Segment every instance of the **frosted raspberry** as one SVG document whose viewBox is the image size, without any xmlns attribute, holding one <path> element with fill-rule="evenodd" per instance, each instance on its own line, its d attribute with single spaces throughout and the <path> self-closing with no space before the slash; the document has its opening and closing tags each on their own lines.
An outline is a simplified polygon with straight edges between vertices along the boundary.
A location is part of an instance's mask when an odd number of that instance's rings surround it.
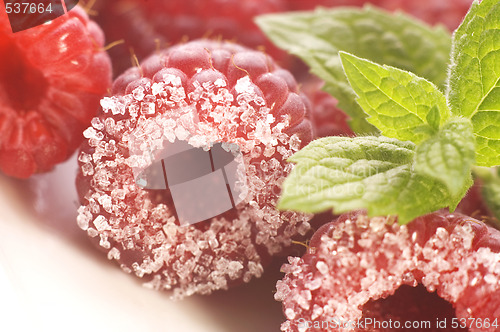
<svg viewBox="0 0 500 332">
<path fill-rule="evenodd" d="M 431 24 L 444 24 L 452 31 L 456 29 L 463 19 L 468 10 L 472 4 L 472 0 L 444 0 L 440 1 L 428 0 L 288 0 L 292 9 L 297 10 L 309 10 L 313 9 L 317 6 L 329 7 L 342 6 L 362 6 L 368 2 L 374 5 L 390 11 L 401 10 Z"/>
<path fill-rule="evenodd" d="M 368 218 L 363 212 L 342 215 L 338 220 L 325 225 L 316 232 L 311 241 L 309 251 L 301 258 L 293 257 L 281 268 L 287 274 L 282 281 L 278 281 L 276 299 L 283 302 L 284 311 L 288 320 L 282 324 L 282 331 L 343 331 L 348 329 L 321 326 L 322 322 L 340 321 L 345 322 L 366 322 L 366 318 L 387 322 L 391 319 L 402 324 L 407 321 L 429 320 L 436 331 L 436 318 L 442 319 L 446 318 L 449 324 L 452 318 L 488 318 L 491 322 L 500 317 L 500 233 L 479 221 L 458 213 L 453 214 L 438 212 L 419 218 L 404 226 L 398 225 L 393 219 L 382 217 Z M 355 330 L 391 330 L 377 328 L 373 326 L 359 325 Z M 495 327 L 480 330 L 473 325 L 471 330 L 498 331 Z"/>
<path fill-rule="evenodd" d="M 0 57 L 2 61 L 0 65 L 0 170 L 8 175 L 25 179 L 34 173 L 48 171 L 56 164 L 68 158 L 82 141 L 81 134 L 97 111 L 100 98 L 104 95 L 111 84 L 111 65 L 108 55 L 102 50 L 104 39 L 102 32 L 96 23 L 92 22 L 81 8 L 75 7 L 66 14 L 48 23 L 12 34 L 6 12 L 0 13 Z"/>
<path fill-rule="evenodd" d="M 187 40 L 191 40 L 204 37 L 210 37 L 236 41 L 242 44 L 253 48 L 262 47 L 275 58 L 284 54 L 271 44 L 253 21 L 254 17 L 261 14 L 287 10 L 284 0 L 241 0 L 237 1 L 217 0 L 165 0 L 120 0 L 118 1 L 108 1 L 100 11 L 101 15 L 98 19 L 101 23 L 108 39 L 113 40 L 125 39 L 125 44 L 110 50 L 116 73 L 120 73 L 131 65 L 129 48 L 133 49 L 140 60 L 156 49 L 158 43 L 162 45 L 174 44 Z"/>
<path fill-rule="evenodd" d="M 111 97 L 101 100 L 103 112 L 83 134 L 89 139 L 79 157 L 81 170 L 77 182 L 82 204 L 79 210 L 78 224 L 106 250 L 109 258 L 117 260 L 124 270 L 141 277 L 154 289 L 174 289 L 174 298 L 196 293 L 208 294 L 217 289 L 225 289 L 232 284 L 260 276 L 268 258 L 290 244 L 292 235 L 303 234 L 309 229 L 308 216 L 289 212 L 281 213 L 275 209 L 281 184 L 293 166 L 283 161 L 313 138 L 304 97 L 299 94 L 295 80 L 290 73 L 280 68 L 266 55 L 229 42 L 199 40 L 167 49 L 145 60 L 139 68 L 131 68 L 115 80 Z M 238 204 L 227 212 L 199 223 L 181 226 L 176 203 L 166 190 L 143 189 L 138 183 L 135 171 L 154 166 L 150 151 L 161 151 L 177 141 L 210 151 L 213 141 L 240 147 L 242 174 L 246 175 L 246 191 Z M 193 202 L 193 210 L 200 207 Z"/>
</svg>

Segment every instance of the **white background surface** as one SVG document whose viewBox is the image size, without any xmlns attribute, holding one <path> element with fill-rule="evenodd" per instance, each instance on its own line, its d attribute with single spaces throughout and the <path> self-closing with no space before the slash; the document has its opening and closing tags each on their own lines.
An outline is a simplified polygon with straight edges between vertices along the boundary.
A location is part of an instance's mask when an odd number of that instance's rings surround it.
<svg viewBox="0 0 500 332">
<path fill-rule="evenodd" d="M 0 331 L 143 331 L 230 332 L 265 332 L 279 331 L 279 324 L 284 320 L 280 304 L 273 299 L 276 280 L 282 276 L 278 269 L 285 258 L 278 258 L 261 280 L 226 291 L 221 291 L 209 296 L 196 296 L 180 301 L 171 301 L 168 293 L 155 292 L 142 287 L 136 279 L 125 273 L 89 243 L 86 233 L 76 226 L 76 210 L 78 206 L 74 182 L 76 163 L 74 158 L 48 174 L 38 175 L 25 181 L 11 179 L 0 175 Z"/>
</svg>

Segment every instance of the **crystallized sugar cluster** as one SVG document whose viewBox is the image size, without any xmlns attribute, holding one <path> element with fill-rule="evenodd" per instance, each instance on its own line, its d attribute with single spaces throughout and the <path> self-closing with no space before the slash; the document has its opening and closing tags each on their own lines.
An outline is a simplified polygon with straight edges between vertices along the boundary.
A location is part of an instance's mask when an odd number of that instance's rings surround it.
<svg viewBox="0 0 500 332">
<path fill-rule="evenodd" d="M 493 322 L 500 317 L 500 233 L 465 215 L 438 212 L 417 219 L 408 225 L 401 226 L 385 217 L 368 218 L 362 213 L 341 216 L 338 220 L 322 227 L 314 236 L 307 254 L 301 258 L 293 257 L 281 268 L 286 274 L 285 278 L 277 283 L 276 299 L 283 302 L 284 312 L 288 320 L 281 327 L 281 331 L 347 331 L 349 328 L 328 328 L 323 322 L 351 322 L 344 327 L 354 327 L 353 323 L 366 317 L 366 303 L 392 296 L 401 285 L 422 285 L 430 292 L 435 292 L 454 307 L 456 318 L 474 318 Z M 471 331 L 498 331 L 498 327 L 470 324 Z M 389 320 L 392 316 L 374 315 L 380 319 Z M 371 330 L 365 326 L 358 326 L 357 330 Z M 411 312 L 411 303 L 405 303 L 407 310 Z M 432 308 L 432 302 L 425 305 Z M 448 328 L 452 327 L 448 319 Z"/>
<path fill-rule="evenodd" d="M 157 289 L 174 289 L 174 297 L 180 298 L 195 293 L 207 294 L 217 289 L 225 289 L 231 284 L 261 276 L 264 264 L 268 257 L 279 252 L 290 243 L 292 235 L 303 234 L 309 229 L 309 216 L 289 212 L 281 213 L 275 209 L 281 185 L 292 166 L 283 162 L 311 138 L 311 132 L 304 104 L 289 76 L 262 54 L 228 43 L 205 41 L 195 41 L 166 51 L 147 60 L 141 67 L 130 70 L 116 80 L 112 96 L 101 101 L 102 113 L 83 134 L 88 141 L 79 156 L 81 171 L 77 182 L 82 203 L 79 209 L 78 225 L 108 251 L 108 258 L 117 260 L 124 270 L 144 279 L 150 287 Z M 135 184 L 138 171 L 146 169 L 153 162 L 151 151 L 160 151 L 165 145 L 177 141 L 186 142 L 194 147 L 209 150 L 215 142 L 222 142 L 225 150 L 237 145 L 242 156 L 239 175 L 245 172 L 246 197 L 233 210 L 198 224 L 180 226 L 172 208 L 172 204 L 163 191 L 146 190 Z"/>
</svg>

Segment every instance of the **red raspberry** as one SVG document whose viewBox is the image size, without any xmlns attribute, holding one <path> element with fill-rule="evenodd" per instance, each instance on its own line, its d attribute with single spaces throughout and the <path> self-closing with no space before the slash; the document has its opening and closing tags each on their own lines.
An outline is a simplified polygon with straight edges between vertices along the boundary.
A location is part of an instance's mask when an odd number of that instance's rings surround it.
<svg viewBox="0 0 500 332">
<path fill-rule="evenodd" d="M 264 47 L 269 54 L 281 57 L 285 54 L 274 47 L 255 24 L 252 19 L 258 15 L 266 13 L 283 11 L 287 9 L 284 0 L 241 0 L 237 1 L 217 0 L 146 0 L 121 0 L 117 1 L 108 1 L 100 11 L 102 15 L 98 18 L 109 40 L 125 40 L 125 45 L 120 45 L 110 50 L 116 74 L 131 66 L 130 51 L 131 47 L 139 59 L 143 58 L 153 52 L 158 42 L 162 45 L 175 44 L 187 39 L 191 40 L 204 37 L 219 37 L 224 39 L 233 40 L 250 47 Z"/>
<path fill-rule="evenodd" d="M 282 324 L 282 331 L 305 331 L 306 325 L 317 324 L 315 328 L 306 331 L 332 331 L 343 330 L 331 325 L 325 327 L 322 322 L 340 321 L 354 323 L 369 318 L 387 323 L 390 319 L 397 322 L 429 320 L 436 331 L 436 318 L 442 319 L 447 318 L 449 329 L 452 318 L 479 318 L 483 321 L 488 318 L 491 322 L 500 317 L 500 232 L 476 220 L 461 214 L 438 212 L 421 217 L 404 226 L 398 225 L 395 221 L 385 217 L 368 218 L 365 214 L 360 212 L 343 215 L 336 221 L 325 225 L 316 232 L 311 241 L 309 251 L 301 258 L 289 258 L 289 263 L 281 268 L 287 274 L 282 281 L 278 281 L 276 299 L 283 302 L 284 311 L 288 320 Z M 353 330 L 393 330 L 361 325 Z M 473 324 L 471 330 L 499 331 L 495 328 L 478 329 Z"/>
<path fill-rule="evenodd" d="M 355 135 L 347 122 L 349 118 L 346 113 L 337 107 L 337 100 L 329 94 L 321 90 L 324 82 L 315 77 L 313 77 L 306 80 L 301 89 L 309 98 L 311 102 L 311 117 L 316 138 L 331 136 L 353 136 Z"/>
<path fill-rule="evenodd" d="M 145 60 L 139 68 L 131 68 L 115 80 L 111 98 L 102 99 L 103 112 L 83 134 L 89 139 L 79 157 L 81 169 L 77 182 L 82 204 L 77 222 L 108 251 L 108 258 L 117 260 L 125 270 L 143 278 L 155 289 L 175 289 L 174 297 L 181 297 L 195 293 L 207 294 L 240 281 L 248 282 L 251 278 L 261 276 L 266 259 L 291 243 L 291 237 L 298 233 L 304 234 L 309 228 L 309 216 L 288 212 L 279 213 L 275 208 L 282 182 L 292 167 L 284 161 L 313 137 L 305 100 L 298 92 L 297 84 L 289 72 L 280 68 L 266 55 L 229 42 L 199 40 L 167 49 Z M 247 193 L 241 202 L 227 212 L 199 223 L 181 226 L 172 191 L 144 189 L 137 185 L 134 167 L 142 166 L 147 169 L 153 166 L 150 156 L 152 146 L 163 147 L 173 141 L 209 149 L 212 142 L 236 143 L 241 152 L 246 178 Z M 199 210 L 203 200 L 197 205 L 193 202 L 192 210 Z"/>
<path fill-rule="evenodd" d="M 75 7 L 66 14 L 48 23 L 12 34 L 6 12 L 0 13 L 0 56 L 2 60 L 0 67 L 0 170 L 8 175 L 25 179 L 34 173 L 48 171 L 56 164 L 68 158 L 82 141 L 81 133 L 89 124 L 91 119 L 96 113 L 100 100 L 111 84 L 111 64 L 108 56 L 103 50 L 104 39 L 102 32 L 96 23 L 92 22 L 81 8 Z"/>
<path fill-rule="evenodd" d="M 495 226 L 494 217 L 486 203 L 483 198 L 482 185 L 481 181 L 476 180 L 474 184 L 468 191 L 465 197 L 461 201 L 457 207 L 456 211 L 482 220 L 486 220 L 493 226 Z"/>
<path fill-rule="evenodd" d="M 362 6 L 368 2 L 374 5 L 390 11 L 401 10 L 431 24 L 436 24 L 440 23 L 445 25 L 452 31 L 458 27 L 471 5 L 473 0 L 444 0 L 440 1 L 430 0 L 288 0 L 291 8 L 294 10 L 309 10 L 313 9 L 317 6 L 329 7 L 344 6 Z"/>
</svg>

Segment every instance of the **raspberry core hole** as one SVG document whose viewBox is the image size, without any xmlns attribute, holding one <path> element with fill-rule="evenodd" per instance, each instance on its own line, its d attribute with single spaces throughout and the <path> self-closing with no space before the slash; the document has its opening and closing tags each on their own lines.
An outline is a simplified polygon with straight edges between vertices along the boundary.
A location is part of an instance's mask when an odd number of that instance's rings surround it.
<svg viewBox="0 0 500 332">
<path fill-rule="evenodd" d="M 4 96 L 3 100 L 7 101 L 7 105 L 20 112 L 24 112 L 36 109 L 40 102 L 44 97 L 47 89 L 48 83 L 41 70 L 31 64 L 15 42 L 9 39 L 0 41 L 0 58 L 2 61 L 0 64 L 0 94 Z"/>
<path fill-rule="evenodd" d="M 404 285 L 400 286 L 394 294 L 384 299 L 372 300 L 365 304 L 363 308 L 363 319 L 371 318 L 373 322 L 386 322 L 390 319 L 393 321 L 399 321 L 403 327 L 406 321 L 413 325 L 412 328 L 405 328 L 405 330 L 421 331 L 424 323 L 430 325 L 430 330 L 435 331 L 441 330 L 437 325 L 437 321 L 442 322 L 445 318 L 448 329 L 453 318 L 456 318 L 453 306 L 448 302 L 440 297 L 434 292 L 430 293 L 423 285 L 419 284 L 415 287 Z M 453 331 L 467 331 L 467 329 L 462 329 L 458 328 Z M 385 331 L 395 331 L 399 329 L 382 329 Z M 364 326 L 368 330 L 372 330 L 373 326 Z"/>
</svg>

